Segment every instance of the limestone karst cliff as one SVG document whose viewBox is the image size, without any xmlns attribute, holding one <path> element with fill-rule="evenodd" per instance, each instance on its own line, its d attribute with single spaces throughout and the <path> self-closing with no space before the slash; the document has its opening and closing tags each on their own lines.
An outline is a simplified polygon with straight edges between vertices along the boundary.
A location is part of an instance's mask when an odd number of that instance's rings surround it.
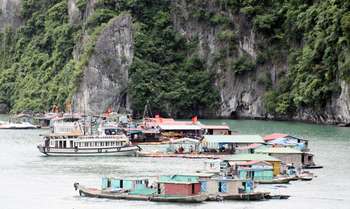
<svg viewBox="0 0 350 209">
<path fill-rule="evenodd" d="M 149 103 L 153 111 L 175 117 L 188 117 L 195 114 L 205 117 L 241 117 L 298 120 L 326 123 L 350 123 L 350 54 L 349 44 L 350 24 L 349 3 L 340 1 L 292 1 L 288 2 L 270 1 L 257 2 L 253 1 L 224 0 L 210 1 L 164 0 L 156 3 L 149 0 L 121 1 L 107 0 L 57 0 L 51 1 L 1 0 L 0 26 L 3 30 L 1 37 L 3 49 L 1 53 L 2 65 L 0 69 L 0 103 L 3 110 L 19 111 L 29 109 L 37 111 L 49 109 L 54 103 L 64 108 L 67 103 L 73 103 L 74 110 L 100 114 L 110 106 L 114 109 L 132 111 L 136 114 L 142 112 L 145 104 Z"/>
</svg>

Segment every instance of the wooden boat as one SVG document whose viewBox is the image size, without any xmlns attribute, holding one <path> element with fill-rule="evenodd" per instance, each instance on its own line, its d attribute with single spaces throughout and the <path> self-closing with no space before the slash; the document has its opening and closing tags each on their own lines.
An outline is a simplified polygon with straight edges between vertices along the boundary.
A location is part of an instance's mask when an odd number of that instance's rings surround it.
<svg viewBox="0 0 350 209">
<path fill-rule="evenodd" d="M 293 177 L 286 177 L 284 178 L 275 178 L 271 180 L 259 180 L 255 181 L 256 183 L 261 184 L 288 184 L 292 179 L 293 181 Z"/>
<path fill-rule="evenodd" d="M 289 195 L 270 195 L 270 194 L 264 197 L 267 199 L 287 199 L 291 196 Z"/>
<path fill-rule="evenodd" d="M 147 195 L 138 195 L 130 194 L 125 191 L 119 192 L 107 192 L 94 188 L 87 188 L 83 186 L 82 186 L 78 183 L 74 183 L 74 186 L 75 190 L 78 190 L 80 196 L 90 197 L 97 198 L 120 199 L 131 200 L 152 201 L 157 202 L 169 202 L 190 203 L 200 203 L 206 200 L 208 196 L 204 195 L 197 195 L 181 196 L 159 195 L 155 194 Z"/>
<path fill-rule="evenodd" d="M 269 195 L 269 192 L 254 192 L 250 193 L 232 194 L 221 194 L 214 196 L 209 197 L 208 200 L 215 201 L 230 200 L 234 200 L 251 201 L 255 201 L 264 200 L 265 198 L 265 196 Z"/>
<path fill-rule="evenodd" d="M 305 165 L 301 168 L 306 169 L 322 169 L 323 167 L 324 166 L 316 165 Z"/>
</svg>

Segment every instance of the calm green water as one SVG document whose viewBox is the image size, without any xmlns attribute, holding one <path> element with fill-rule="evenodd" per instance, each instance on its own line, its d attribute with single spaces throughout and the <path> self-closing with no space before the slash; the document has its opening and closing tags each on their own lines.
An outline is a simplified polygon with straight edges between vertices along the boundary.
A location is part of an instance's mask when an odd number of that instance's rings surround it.
<svg viewBox="0 0 350 209">
<path fill-rule="evenodd" d="M 141 202 L 135 201 L 92 199 L 79 197 L 73 188 L 73 183 L 77 181 L 90 186 L 99 186 L 100 177 L 104 175 L 123 176 L 152 176 L 162 174 L 171 174 L 177 172 L 191 172 L 203 168 L 203 160 L 136 158 L 97 157 L 83 158 L 68 158 L 58 157 L 54 158 L 42 157 L 35 147 L 41 140 L 39 134 L 45 133 L 45 130 L 0 130 L 0 183 L 1 187 L 0 196 L 0 209 L 36 209 L 40 208 L 59 209 L 87 209 L 94 208 L 105 209 L 126 208 L 173 209 L 196 208 L 249 209 L 287 209 L 306 208 L 329 209 L 350 208 L 350 128 L 341 128 L 330 126 L 285 122 L 273 122 L 244 120 L 240 121 L 224 120 L 202 120 L 203 123 L 210 124 L 227 123 L 232 129 L 244 134 L 268 134 L 274 132 L 281 132 L 291 134 L 309 139 L 312 151 L 316 154 L 316 162 L 325 166 L 324 169 L 314 171 L 318 177 L 310 182 L 294 182 L 285 188 L 270 186 L 264 187 L 259 189 L 268 189 L 276 193 L 285 193 L 293 196 L 288 200 L 278 200 L 258 202 L 213 202 L 194 205 Z"/>
</svg>

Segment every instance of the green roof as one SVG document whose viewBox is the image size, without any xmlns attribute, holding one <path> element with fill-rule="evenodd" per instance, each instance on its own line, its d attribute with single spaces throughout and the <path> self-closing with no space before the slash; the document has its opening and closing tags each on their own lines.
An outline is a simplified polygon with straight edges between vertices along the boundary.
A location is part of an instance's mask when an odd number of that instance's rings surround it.
<svg viewBox="0 0 350 209">
<path fill-rule="evenodd" d="M 303 153 L 299 150 L 293 148 L 287 147 L 260 147 L 262 148 L 257 148 L 255 151 L 255 153 L 274 154 L 301 154 Z"/>
<path fill-rule="evenodd" d="M 248 144 L 251 143 L 264 143 L 264 142 L 263 138 L 259 135 L 204 135 L 204 137 L 203 141 L 210 143 L 233 143 L 231 144 L 240 143 Z"/>
<path fill-rule="evenodd" d="M 159 179 L 158 183 L 168 183 L 183 184 L 187 184 L 198 183 L 199 178 L 197 176 L 181 175 L 172 175 L 170 176 L 160 176 Z"/>
<path fill-rule="evenodd" d="M 282 161 L 274 157 L 270 156 L 266 154 L 236 154 L 234 155 L 226 156 L 222 159 L 228 161 Z"/>
</svg>

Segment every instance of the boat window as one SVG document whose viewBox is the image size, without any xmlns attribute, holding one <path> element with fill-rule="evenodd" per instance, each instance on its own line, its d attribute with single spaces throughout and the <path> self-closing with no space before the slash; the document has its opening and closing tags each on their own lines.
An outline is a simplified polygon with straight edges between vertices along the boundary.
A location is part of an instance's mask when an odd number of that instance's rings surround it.
<svg viewBox="0 0 350 209">
<path fill-rule="evenodd" d="M 86 147 L 88 147 L 88 142 L 85 142 L 84 145 Z"/>
<path fill-rule="evenodd" d="M 74 141 L 70 140 L 70 147 L 73 147 L 73 142 Z"/>
<path fill-rule="evenodd" d="M 95 146 L 98 146 L 98 144 L 99 143 L 95 142 Z"/>
<path fill-rule="evenodd" d="M 58 141 L 55 141 L 55 148 L 58 148 Z"/>
<path fill-rule="evenodd" d="M 59 141 L 59 148 L 62 148 L 62 141 Z"/>
</svg>

